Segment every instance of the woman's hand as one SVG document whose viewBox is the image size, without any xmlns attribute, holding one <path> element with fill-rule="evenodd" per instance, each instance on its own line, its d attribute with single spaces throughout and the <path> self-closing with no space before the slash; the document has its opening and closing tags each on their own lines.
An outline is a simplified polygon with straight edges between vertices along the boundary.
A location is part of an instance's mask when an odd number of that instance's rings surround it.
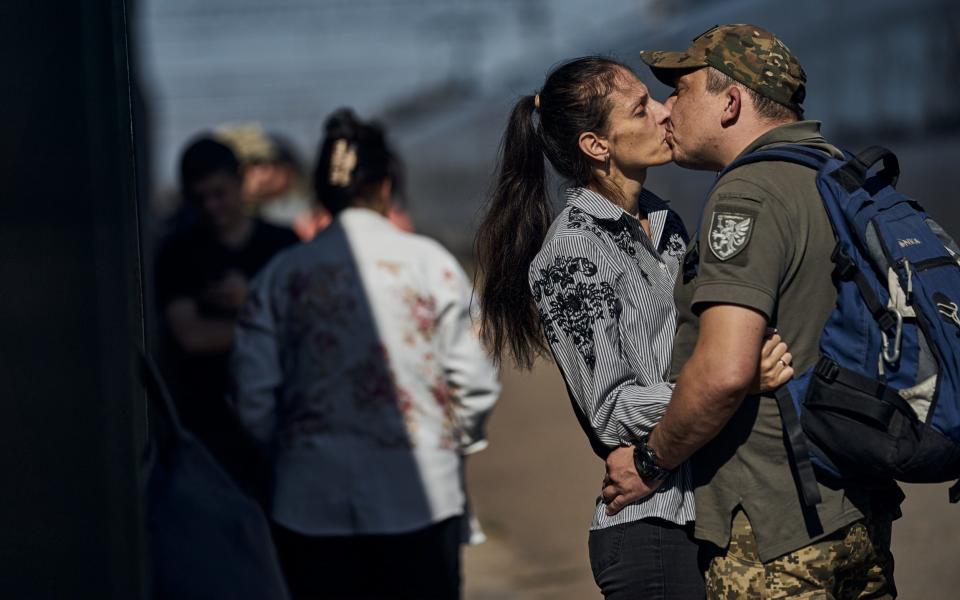
<svg viewBox="0 0 960 600">
<path fill-rule="evenodd" d="M 783 341 L 775 329 L 768 329 L 766 338 L 761 351 L 760 360 L 757 374 L 750 392 L 752 394 L 772 391 L 789 381 L 794 376 L 794 370 L 792 366 L 792 355 L 789 351 L 787 344 Z"/>
</svg>

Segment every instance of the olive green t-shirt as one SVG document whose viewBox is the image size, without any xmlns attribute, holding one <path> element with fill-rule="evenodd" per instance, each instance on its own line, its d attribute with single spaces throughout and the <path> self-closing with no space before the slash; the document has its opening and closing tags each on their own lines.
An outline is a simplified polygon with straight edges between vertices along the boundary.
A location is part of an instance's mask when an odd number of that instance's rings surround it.
<svg viewBox="0 0 960 600">
<path fill-rule="evenodd" d="M 675 381 L 697 341 L 699 311 L 709 303 L 742 305 L 762 312 L 790 346 L 797 374 L 818 362 L 818 339 L 836 300 L 831 259 L 835 239 L 815 183 L 815 170 L 785 162 L 760 162 L 736 168 L 717 183 L 706 204 L 697 238 L 685 257 L 684 268 L 674 293 L 679 316 L 672 363 L 672 377 Z M 748 396 L 721 433 L 693 457 L 696 501 L 696 536 L 722 548 L 728 545 L 732 515 L 738 504 L 746 512 L 756 535 L 760 559 L 766 561 L 795 550 L 862 517 L 879 493 L 854 486 L 819 485 L 823 501 L 812 510 L 803 506 L 788 458 L 778 407 L 772 395 Z M 776 127 L 753 142 L 742 154 L 783 143 L 800 143 L 843 156 L 820 136 L 818 121 L 804 121 Z M 898 490 L 883 489 L 884 505 L 896 506 Z"/>
</svg>

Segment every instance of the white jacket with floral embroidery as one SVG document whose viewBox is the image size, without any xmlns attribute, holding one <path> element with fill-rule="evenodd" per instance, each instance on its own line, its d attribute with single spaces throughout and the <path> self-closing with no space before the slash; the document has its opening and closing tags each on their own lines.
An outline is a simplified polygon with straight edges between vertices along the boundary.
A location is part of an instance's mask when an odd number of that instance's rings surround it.
<svg viewBox="0 0 960 600">
<path fill-rule="evenodd" d="M 384 217 L 368 209 L 350 208 L 339 214 L 330 227 L 309 243 L 280 253 L 256 278 L 238 324 L 232 366 L 237 385 L 233 403 L 244 425 L 273 452 L 272 518 L 285 527 L 310 535 L 402 534 L 464 513 L 461 456 L 485 447 L 484 423 L 499 393 L 497 373 L 479 341 L 471 311 L 472 288 L 455 258 L 434 240 L 396 230 Z"/>
</svg>

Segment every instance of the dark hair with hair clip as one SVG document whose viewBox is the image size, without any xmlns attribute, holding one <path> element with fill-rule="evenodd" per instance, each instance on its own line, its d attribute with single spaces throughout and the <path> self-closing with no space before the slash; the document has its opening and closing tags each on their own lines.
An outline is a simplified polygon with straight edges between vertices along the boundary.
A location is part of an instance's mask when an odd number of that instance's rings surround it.
<svg viewBox="0 0 960 600">
<path fill-rule="evenodd" d="M 360 121 L 350 108 L 342 108 L 332 113 L 325 123 L 325 136 L 320 145 L 317 162 L 313 176 L 314 188 L 317 200 L 332 214 L 337 214 L 349 206 L 363 205 L 369 200 L 376 187 L 391 175 L 393 155 L 386 142 L 383 130 L 379 125 Z"/>
<path fill-rule="evenodd" d="M 617 78 L 633 71 L 621 63 L 605 57 L 583 57 L 561 64 L 552 70 L 538 95 L 523 96 L 513 108 L 502 141 L 496 179 L 476 239 L 476 250 L 480 269 L 478 285 L 482 319 L 481 336 L 497 362 L 501 362 L 504 354 L 509 352 L 520 367 L 530 368 L 535 357 L 548 351 L 537 311 L 528 284 L 528 268 L 542 244 L 554 216 L 546 188 L 545 157 L 557 172 L 575 186 L 584 186 L 591 182 L 603 188 L 603 182 L 594 181 L 592 164 L 579 148 L 579 136 L 585 132 L 605 133 L 612 105 L 609 96 L 616 86 Z M 619 190 L 603 189 L 607 197 L 618 197 Z M 539 114 L 539 125 L 534 121 L 535 114 Z"/>
</svg>

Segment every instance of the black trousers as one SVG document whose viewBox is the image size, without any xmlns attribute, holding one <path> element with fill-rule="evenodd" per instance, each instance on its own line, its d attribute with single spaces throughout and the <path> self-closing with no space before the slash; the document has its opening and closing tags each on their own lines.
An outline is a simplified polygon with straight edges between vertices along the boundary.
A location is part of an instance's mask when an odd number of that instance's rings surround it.
<svg viewBox="0 0 960 600">
<path fill-rule="evenodd" d="M 589 532 L 589 550 L 591 565 L 595 580 L 606 600 L 702 600 L 705 596 L 704 580 L 698 561 L 698 546 L 692 536 L 692 527 L 684 527 L 656 519 L 645 519 Z"/>
<path fill-rule="evenodd" d="M 274 540 L 293 600 L 459 600 L 461 593 L 461 565 L 462 517 L 454 517 L 417 531 L 395 535 L 373 535 L 342 537 L 318 537 L 306 536 L 274 524 Z"/>
</svg>

